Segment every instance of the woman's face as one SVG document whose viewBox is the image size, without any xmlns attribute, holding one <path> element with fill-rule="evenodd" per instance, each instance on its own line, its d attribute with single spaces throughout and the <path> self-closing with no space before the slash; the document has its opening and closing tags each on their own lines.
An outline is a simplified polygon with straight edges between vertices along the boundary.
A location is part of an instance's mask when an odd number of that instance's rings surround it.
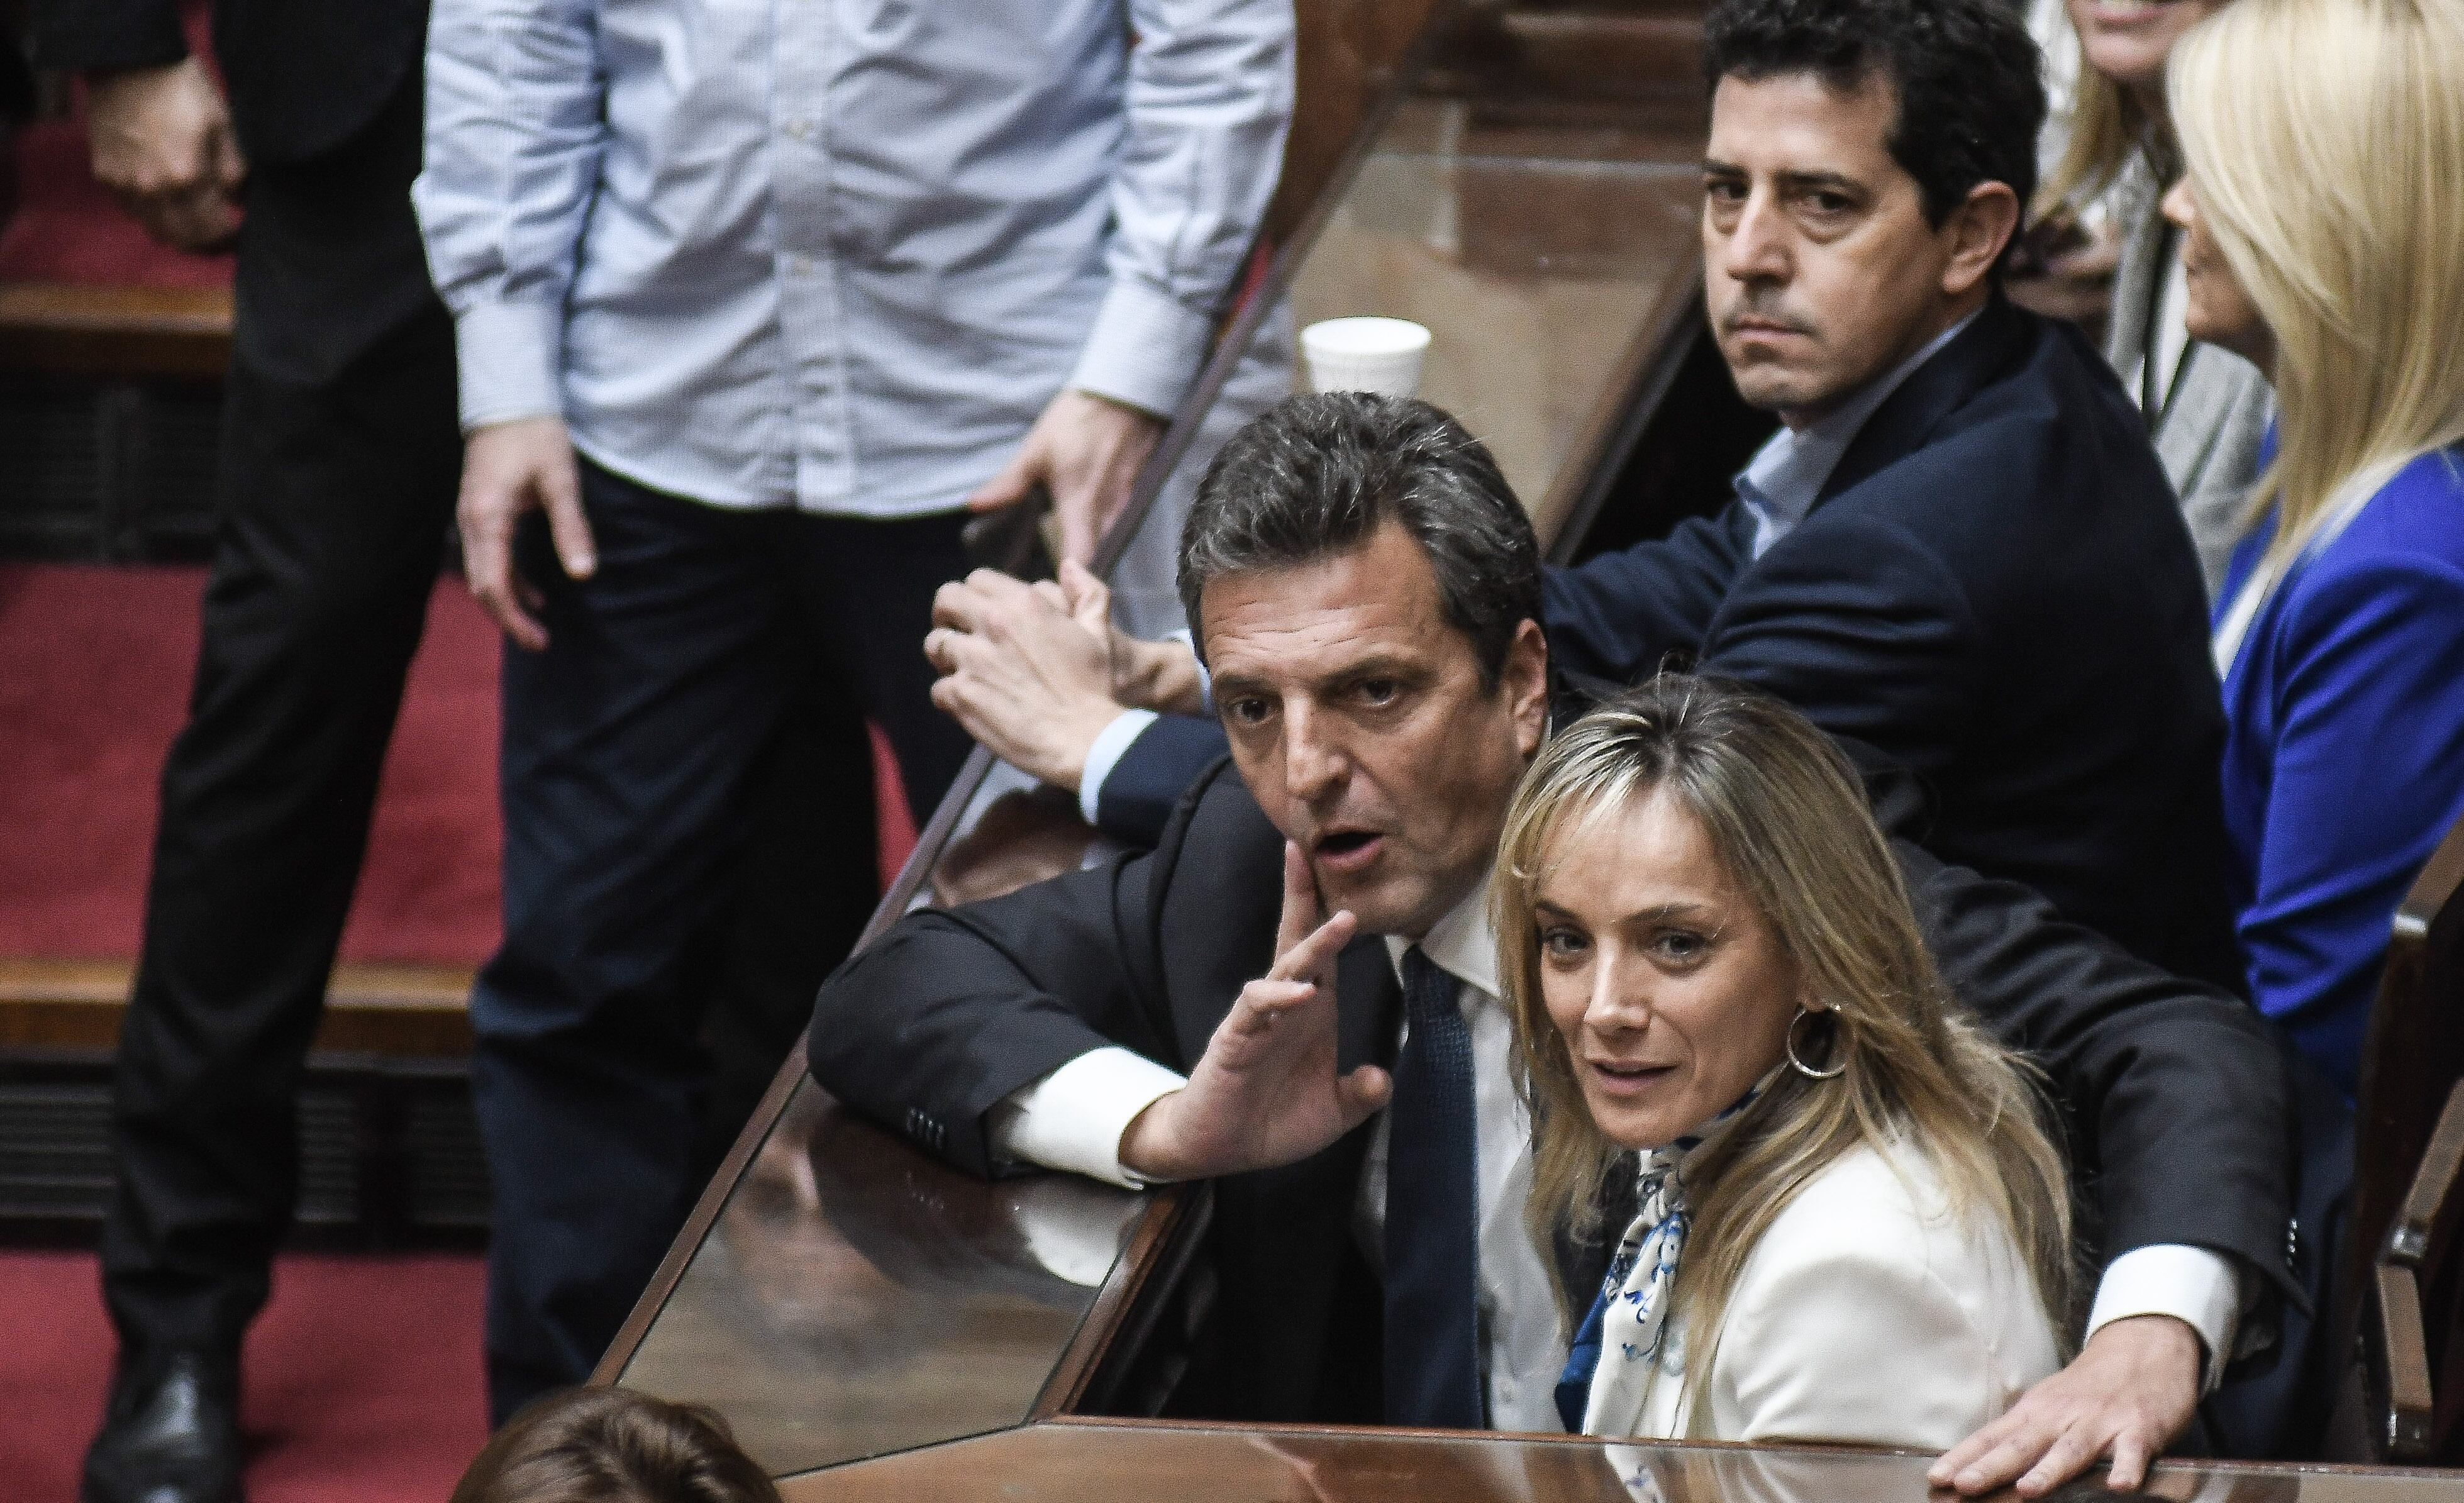
<svg viewBox="0 0 2464 1503">
<path fill-rule="evenodd" d="M 2227 0 L 2067 0 L 2068 11 L 2088 65 L 2125 88 L 2161 99 L 2166 65 L 2175 41 L 2193 26 L 2220 8 Z"/>
<path fill-rule="evenodd" d="M 2166 217 L 2183 231 L 2180 254 L 2186 275 L 2185 328 L 2191 338 L 2212 343 L 2245 357 L 2265 371 L 2273 368 L 2274 336 L 2208 229 L 2189 177 L 2184 176 L 2166 195 L 2161 206 Z"/>
<path fill-rule="evenodd" d="M 1664 1146 L 1707 1123 L 1783 1059 L 1786 1031 L 1800 1004 L 1799 977 L 1769 922 L 1729 877 L 1698 822 L 1673 800 L 1656 791 L 1558 838 L 1534 896 L 1543 1001 L 1566 1045 L 1591 1114 L 1605 1136 L 1627 1149 Z"/>
</svg>

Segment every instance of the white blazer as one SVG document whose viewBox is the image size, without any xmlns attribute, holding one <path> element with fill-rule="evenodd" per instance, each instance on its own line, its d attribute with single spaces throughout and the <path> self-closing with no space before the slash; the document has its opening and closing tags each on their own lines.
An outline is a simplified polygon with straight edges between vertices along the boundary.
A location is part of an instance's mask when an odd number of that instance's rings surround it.
<svg viewBox="0 0 2464 1503">
<path fill-rule="evenodd" d="M 1933 1451 L 1945 1450 L 2009 1408 L 2030 1385 L 2058 1370 L 2058 1339 L 2038 1297 L 2034 1275 L 2007 1228 L 1990 1214 L 1954 1220 L 1931 1164 L 1912 1150 L 1881 1154 L 1861 1146 L 1824 1167 L 1773 1221 L 1742 1268 L 1722 1327 L 1706 1347 L 1696 1340 L 1652 1381 L 1636 1433 L 1645 1437 L 1866 1443 Z M 1705 1424 L 1692 1425 L 1683 1406 L 1683 1367 L 1699 1355 L 1710 1360 Z"/>
</svg>

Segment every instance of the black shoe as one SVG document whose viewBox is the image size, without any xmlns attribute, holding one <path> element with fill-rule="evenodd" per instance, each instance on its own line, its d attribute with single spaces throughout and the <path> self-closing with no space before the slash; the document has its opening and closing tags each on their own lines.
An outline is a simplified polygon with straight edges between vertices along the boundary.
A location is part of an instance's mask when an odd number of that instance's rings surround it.
<svg viewBox="0 0 2464 1503">
<path fill-rule="evenodd" d="M 192 1350 L 171 1352 L 149 1360 L 132 1361 L 125 1354 L 116 1368 L 103 1424 L 86 1456 L 81 1491 L 82 1503 L 240 1503 L 243 1456 L 237 1415 L 239 1383 L 236 1355 Z"/>
</svg>

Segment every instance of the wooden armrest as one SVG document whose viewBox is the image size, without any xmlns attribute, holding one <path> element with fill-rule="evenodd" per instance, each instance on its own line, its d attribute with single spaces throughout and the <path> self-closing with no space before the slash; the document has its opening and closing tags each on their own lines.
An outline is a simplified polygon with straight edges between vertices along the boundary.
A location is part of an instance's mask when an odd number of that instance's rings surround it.
<svg viewBox="0 0 2464 1503">
<path fill-rule="evenodd" d="M 2377 1310 L 2376 1344 L 2384 1368 L 2376 1418 L 2387 1460 L 2426 1461 L 2432 1447 L 2433 1392 L 2419 1283 L 2433 1233 L 2464 1167 L 2464 1082 L 2459 1082 L 2448 1096 L 2404 1202 L 2388 1230 L 2373 1271 Z"/>
<path fill-rule="evenodd" d="M 2431 1236 L 2464 1166 L 2464 1082 L 2459 1082 L 2448 1096 L 2404 1202 L 2388 1232 L 2381 1261 L 2417 1269 L 2427 1254 Z"/>
</svg>

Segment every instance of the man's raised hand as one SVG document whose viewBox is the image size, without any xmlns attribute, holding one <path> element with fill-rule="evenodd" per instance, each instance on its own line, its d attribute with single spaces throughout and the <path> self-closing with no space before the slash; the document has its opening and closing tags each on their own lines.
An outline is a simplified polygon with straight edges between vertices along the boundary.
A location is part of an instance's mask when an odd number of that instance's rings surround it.
<svg viewBox="0 0 2464 1503">
<path fill-rule="evenodd" d="M 2070 1365 L 2034 1385 L 2015 1406 L 1939 1458 L 1927 1473 L 1930 1483 L 1974 1496 L 2011 1486 L 2023 1498 L 2039 1498 L 2103 1458 L 2110 1463 L 2103 1485 L 2111 1491 L 2136 1491 L 2145 1482 L 2149 1465 L 2188 1425 L 2198 1398 L 2203 1351 L 2200 1338 L 2187 1322 L 2164 1314 L 2116 1319 L 2099 1330 Z"/>
<path fill-rule="evenodd" d="M 1334 963 L 1357 927 L 1348 910 L 1326 916 L 1306 861 L 1296 845 L 1286 843 L 1284 898 L 1275 962 L 1265 978 L 1249 983 L 1211 1039 L 1187 1086 L 1156 1100 L 1135 1118 L 1122 1136 L 1120 1161 L 1135 1174 L 1157 1181 L 1206 1178 L 1292 1163 L 1331 1144 L 1384 1106 L 1392 1086 L 1386 1072 L 1370 1065 L 1340 1074 L 1336 1067 L 1337 1003 Z"/>
</svg>

